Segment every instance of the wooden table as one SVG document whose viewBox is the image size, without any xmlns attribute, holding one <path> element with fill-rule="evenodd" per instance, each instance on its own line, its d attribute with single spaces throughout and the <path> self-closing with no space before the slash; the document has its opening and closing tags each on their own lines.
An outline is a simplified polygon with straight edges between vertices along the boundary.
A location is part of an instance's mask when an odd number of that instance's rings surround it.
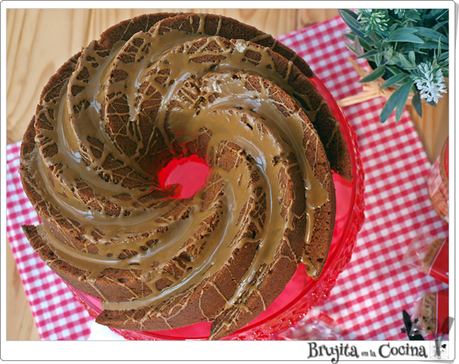
<svg viewBox="0 0 459 364">
<path fill-rule="evenodd" d="M 153 10 L 139 9 L 116 10 L 110 9 L 19 9 L 7 9 L 7 140 L 8 144 L 22 140 L 23 134 L 34 112 L 42 88 L 53 73 L 71 56 L 79 51 L 104 30 L 122 20 L 145 13 L 162 11 L 215 13 L 231 17 L 252 25 L 274 36 L 283 34 L 325 21 L 338 15 L 337 9 L 157 9 Z M 7 340 L 40 340 L 9 245 L 7 251 Z M 439 154 L 448 134 L 448 98 L 444 97 L 436 108 L 424 106 L 422 119 L 409 109 L 430 161 L 434 161 Z M 387 124 L 383 127 L 397 127 Z"/>
</svg>

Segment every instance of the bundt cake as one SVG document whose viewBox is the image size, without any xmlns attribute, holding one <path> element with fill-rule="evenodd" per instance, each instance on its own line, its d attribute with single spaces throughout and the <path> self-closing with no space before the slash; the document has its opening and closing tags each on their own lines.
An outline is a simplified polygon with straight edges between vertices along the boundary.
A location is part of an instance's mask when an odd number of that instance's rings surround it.
<svg viewBox="0 0 459 364">
<path fill-rule="evenodd" d="M 168 330 L 204 321 L 212 323 L 209 339 L 220 339 L 243 327 L 268 307 L 282 291 L 300 264 L 305 264 L 308 275 L 316 280 L 324 267 L 333 234 L 335 211 L 335 193 L 331 170 L 351 180 L 350 158 L 339 126 L 325 101 L 309 80 L 313 73 L 301 57 L 269 35 L 233 19 L 209 14 L 179 14 L 161 13 L 136 17 L 113 26 L 62 66 L 44 88 L 36 111 L 24 136 L 21 152 L 21 178 L 26 193 L 43 222 L 37 226 L 23 226 L 24 231 L 32 246 L 46 263 L 71 286 L 101 300 L 103 310 L 96 322 L 115 328 L 145 331 Z M 173 158 L 196 155 L 207 163 L 209 171 L 204 187 L 190 198 L 179 198 L 159 183 L 158 174 Z"/>
</svg>

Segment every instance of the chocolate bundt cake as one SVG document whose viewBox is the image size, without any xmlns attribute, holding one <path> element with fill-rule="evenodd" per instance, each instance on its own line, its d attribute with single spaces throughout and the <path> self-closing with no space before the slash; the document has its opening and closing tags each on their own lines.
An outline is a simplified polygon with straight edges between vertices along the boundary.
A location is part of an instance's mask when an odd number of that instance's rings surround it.
<svg viewBox="0 0 459 364">
<path fill-rule="evenodd" d="M 347 179 L 351 178 L 350 160 L 342 134 L 328 106 L 309 79 L 313 74 L 307 64 L 291 50 L 261 31 L 232 19 L 217 15 L 161 13 L 136 17 L 113 26 L 62 66 L 44 88 L 36 112 L 24 136 L 21 152 L 21 177 L 26 193 L 43 222 L 38 226 L 23 226 L 24 231 L 34 249 L 49 266 L 70 285 L 101 300 L 103 310 L 96 322 L 115 328 L 146 331 L 167 330 L 205 321 L 212 322 L 210 340 L 223 338 L 245 325 L 266 309 L 284 289 L 300 263 L 305 264 L 308 275 L 316 280 L 324 267 L 333 234 L 335 211 L 335 197 L 332 170 Z M 206 161 L 209 171 L 205 186 L 190 198 L 176 198 L 170 188 L 160 187 L 158 173 L 175 157 L 192 155 Z"/>
</svg>

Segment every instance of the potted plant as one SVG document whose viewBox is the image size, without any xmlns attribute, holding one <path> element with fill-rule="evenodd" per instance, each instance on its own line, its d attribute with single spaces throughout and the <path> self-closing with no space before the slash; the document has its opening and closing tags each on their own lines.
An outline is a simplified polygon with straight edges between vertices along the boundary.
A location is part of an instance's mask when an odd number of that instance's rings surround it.
<svg viewBox="0 0 459 364">
<path fill-rule="evenodd" d="M 366 59 L 372 69 L 370 73 L 361 79 L 360 83 L 367 83 L 383 79 L 379 89 L 391 89 L 390 95 L 380 114 L 380 121 L 385 122 L 395 109 L 398 122 L 405 105 L 409 99 L 418 114 L 422 117 L 422 101 L 435 107 L 442 94 L 447 92 L 446 78 L 448 78 L 449 52 L 449 9 L 360 9 L 353 11 L 345 9 L 339 11 L 341 17 L 352 31 L 342 35 L 354 43 L 346 43 L 347 47 L 360 58 Z"/>
</svg>

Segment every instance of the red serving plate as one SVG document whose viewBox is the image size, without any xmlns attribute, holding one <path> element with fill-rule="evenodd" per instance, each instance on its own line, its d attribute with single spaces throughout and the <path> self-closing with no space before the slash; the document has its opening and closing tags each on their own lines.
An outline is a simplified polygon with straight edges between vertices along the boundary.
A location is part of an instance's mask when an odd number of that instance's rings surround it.
<svg viewBox="0 0 459 364">
<path fill-rule="evenodd" d="M 282 332 L 293 326 L 304 317 L 311 308 L 318 305 L 328 298 L 338 276 L 346 267 L 356 246 L 356 237 L 363 224 L 364 218 L 364 173 L 355 135 L 347 119 L 328 90 L 318 78 L 314 76 L 311 80 L 327 102 L 340 126 L 350 154 L 353 179 L 349 183 L 334 172 L 333 176 L 336 192 L 336 218 L 333 238 L 328 258 L 322 273 L 318 280 L 314 280 L 307 276 L 304 265 L 300 264 L 294 276 L 279 297 L 270 305 L 268 309 L 247 325 L 223 340 L 268 340 L 274 335 Z M 152 332 L 148 331 L 136 331 L 111 329 L 115 332 L 130 340 L 208 340 L 211 323 L 198 323 L 179 329 Z M 96 318 L 102 311 L 99 300 L 81 292 L 70 286 L 70 290 L 84 306 L 92 317 Z"/>
</svg>

